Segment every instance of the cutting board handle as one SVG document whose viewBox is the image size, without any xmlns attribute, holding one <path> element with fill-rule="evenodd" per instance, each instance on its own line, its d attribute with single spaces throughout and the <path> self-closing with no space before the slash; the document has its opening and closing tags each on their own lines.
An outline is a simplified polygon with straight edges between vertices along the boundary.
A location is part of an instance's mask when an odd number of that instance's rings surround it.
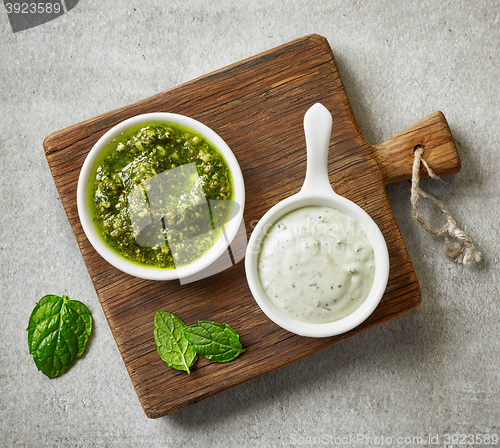
<svg viewBox="0 0 500 448">
<path fill-rule="evenodd" d="M 374 153 L 381 167 L 385 184 L 411 179 L 412 166 L 414 157 L 414 149 L 418 144 L 424 147 L 424 158 L 432 170 L 438 175 L 456 174 L 460 169 L 461 165 L 459 156 L 447 122 L 442 112 L 437 111 L 386 141 L 374 146 Z M 420 176 L 429 177 L 426 171 L 422 166 Z"/>
</svg>

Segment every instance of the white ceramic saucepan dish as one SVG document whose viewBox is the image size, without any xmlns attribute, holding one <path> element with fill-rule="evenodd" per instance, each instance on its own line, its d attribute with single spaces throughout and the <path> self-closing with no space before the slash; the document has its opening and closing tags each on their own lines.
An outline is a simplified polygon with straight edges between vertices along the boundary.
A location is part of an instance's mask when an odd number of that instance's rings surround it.
<svg viewBox="0 0 500 448">
<path fill-rule="evenodd" d="M 126 120 L 113 127 L 98 140 L 89 153 L 82 167 L 77 188 L 77 202 L 79 217 L 84 231 L 88 239 L 97 252 L 108 262 L 125 273 L 141 278 L 153 280 L 166 280 L 181 279 L 198 274 L 213 263 L 225 252 L 237 233 L 242 220 L 245 200 L 245 193 L 243 177 L 238 163 L 232 151 L 220 136 L 211 129 L 197 120 L 179 114 L 159 112 L 139 115 Z M 163 122 L 181 126 L 201 135 L 221 153 L 230 169 L 234 191 L 233 196 L 233 210 L 231 217 L 213 246 L 202 256 L 189 264 L 172 269 L 141 265 L 131 261 L 120 255 L 105 243 L 99 234 L 93 222 L 89 208 L 89 183 L 93 167 L 101 152 L 108 143 L 127 130 L 138 125 L 151 123 L 153 122 Z"/>
<path fill-rule="evenodd" d="M 250 237 L 246 253 L 245 266 L 248 283 L 255 300 L 263 311 L 270 319 L 283 328 L 299 335 L 313 337 L 328 337 L 344 333 L 356 327 L 368 318 L 379 304 L 386 288 L 389 272 L 389 257 L 386 243 L 380 229 L 368 214 L 356 204 L 334 192 L 329 181 L 327 160 L 332 123 L 332 116 L 325 107 L 318 103 L 308 110 L 304 118 L 304 123 L 307 151 L 307 165 L 305 181 L 300 192 L 282 201 L 274 206 L 261 218 Z M 259 274 L 259 258 L 262 243 L 268 231 L 278 219 L 295 210 L 311 206 L 321 206 L 335 209 L 354 219 L 364 231 L 373 249 L 375 271 L 372 285 L 366 298 L 355 310 L 346 316 L 334 321 L 323 323 L 312 323 L 294 319 L 274 305 L 265 292 Z"/>
</svg>

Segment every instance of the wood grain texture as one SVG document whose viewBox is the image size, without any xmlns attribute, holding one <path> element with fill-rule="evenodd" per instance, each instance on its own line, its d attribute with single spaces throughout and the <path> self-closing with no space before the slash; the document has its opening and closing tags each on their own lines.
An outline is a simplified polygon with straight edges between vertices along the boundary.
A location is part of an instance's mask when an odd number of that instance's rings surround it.
<svg viewBox="0 0 500 448">
<path fill-rule="evenodd" d="M 63 204 L 103 309 L 138 396 L 147 416 L 154 418 L 168 414 L 309 355 L 419 306 L 421 295 L 415 273 L 385 193 L 385 183 L 409 178 L 413 146 L 426 144 L 439 162 L 438 174 L 457 172 L 460 166 L 449 130 L 442 115 L 437 115 L 377 146 L 369 146 L 360 133 L 349 104 L 328 42 L 320 36 L 312 35 L 301 38 L 133 104 L 110 112 L 51 134 L 44 141 L 46 156 Z M 305 111 L 316 102 L 324 104 L 334 116 L 329 159 L 330 180 L 336 192 L 354 201 L 368 212 L 380 227 L 387 241 L 391 263 L 389 283 L 380 305 L 366 322 L 344 335 L 322 339 L 299 337 L 279 328 L 260 311 L 248 288 L 242 261 L 214 276 L 183 286 L 178 281 L 156 282 L 134 278 L 112 267 L 97 254 L 84 235 L 77 213 L 76 186 L 80 169 L 88 152 L 101 135 L 118 122 L 141 113 L 164 111 L 185 114 L 201 121 L 216 131 L 231 147 L 241 165 L 246 187 L 245 230 L 243 237 L 249 236 L 255 223 L 272 205 L 299 191 L 305 177 L 306 153 L 302 122 Z M 156 353 L 153 335 L 153 318 L 158 308 L 176 314 L 188 324 L 201 320 L 226 322 L 239 333 L 246 352 L 230 364 L 214 364 L 202 358 L 194 365 L 191 375 L 168 368 Z M 443 143 L 447 152 L 441 157 Z"/>
</svg>

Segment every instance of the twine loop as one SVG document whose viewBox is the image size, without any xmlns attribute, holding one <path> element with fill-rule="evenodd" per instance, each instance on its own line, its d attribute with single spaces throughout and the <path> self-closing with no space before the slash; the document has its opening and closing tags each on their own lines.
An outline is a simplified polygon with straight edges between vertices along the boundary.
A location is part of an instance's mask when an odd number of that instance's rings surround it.
<svg viewBox="0 0 500 448">
<path fill-rule="evenodd" d="M 411 196 L 412 213 L 414 217 L 427 232 L 439 236 L 446 235 L 451 236 L 453 240 L 446 238 L 444 251 L 448 257 L 458 263 L 468 264 L 472 262 L 479 262 L 481 259 L 481 253 L 477 250 L 470 237 L 466 235 L 464 231 L 460 229 L 448 210 L 442 202 L 431 195 L 423 191 L 419 186 L 421 164 L 425 167 L 430 177 L 437 180 L 442 181 L 431 169 L 423 157 L 424 147 L 418 144 L 414 150 L 414 159 L 412 171 Z M 424 218 L 420 212 L 418 204 L 420 195 L 429 200 L 439 208 L 446 218 L 446 222 L 442 228 L 436 228 L 428 223 Z"/>
</svg>

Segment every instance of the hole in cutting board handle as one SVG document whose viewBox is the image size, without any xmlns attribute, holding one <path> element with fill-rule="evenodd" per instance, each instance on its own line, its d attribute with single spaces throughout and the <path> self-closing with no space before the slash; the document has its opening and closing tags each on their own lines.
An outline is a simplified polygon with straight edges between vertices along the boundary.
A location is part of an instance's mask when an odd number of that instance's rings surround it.
<svg viewBox="0 0 500 448">
<path fill-rule="evenodd" d="M 456 174 L 460 169 L 461 165 L 459 156 L 447 122 L 442 112 L 438 111 L 428 116 L 386 141 L 374 146 L 374 153 L 382 172 L 384 184 L 410 180 L 415 150 L 418 146 L 424 147 L 427 162 L 437 176 Z M 422 172 L 421 177 L 428 177 L 427 172 Z"/>
</svg>

